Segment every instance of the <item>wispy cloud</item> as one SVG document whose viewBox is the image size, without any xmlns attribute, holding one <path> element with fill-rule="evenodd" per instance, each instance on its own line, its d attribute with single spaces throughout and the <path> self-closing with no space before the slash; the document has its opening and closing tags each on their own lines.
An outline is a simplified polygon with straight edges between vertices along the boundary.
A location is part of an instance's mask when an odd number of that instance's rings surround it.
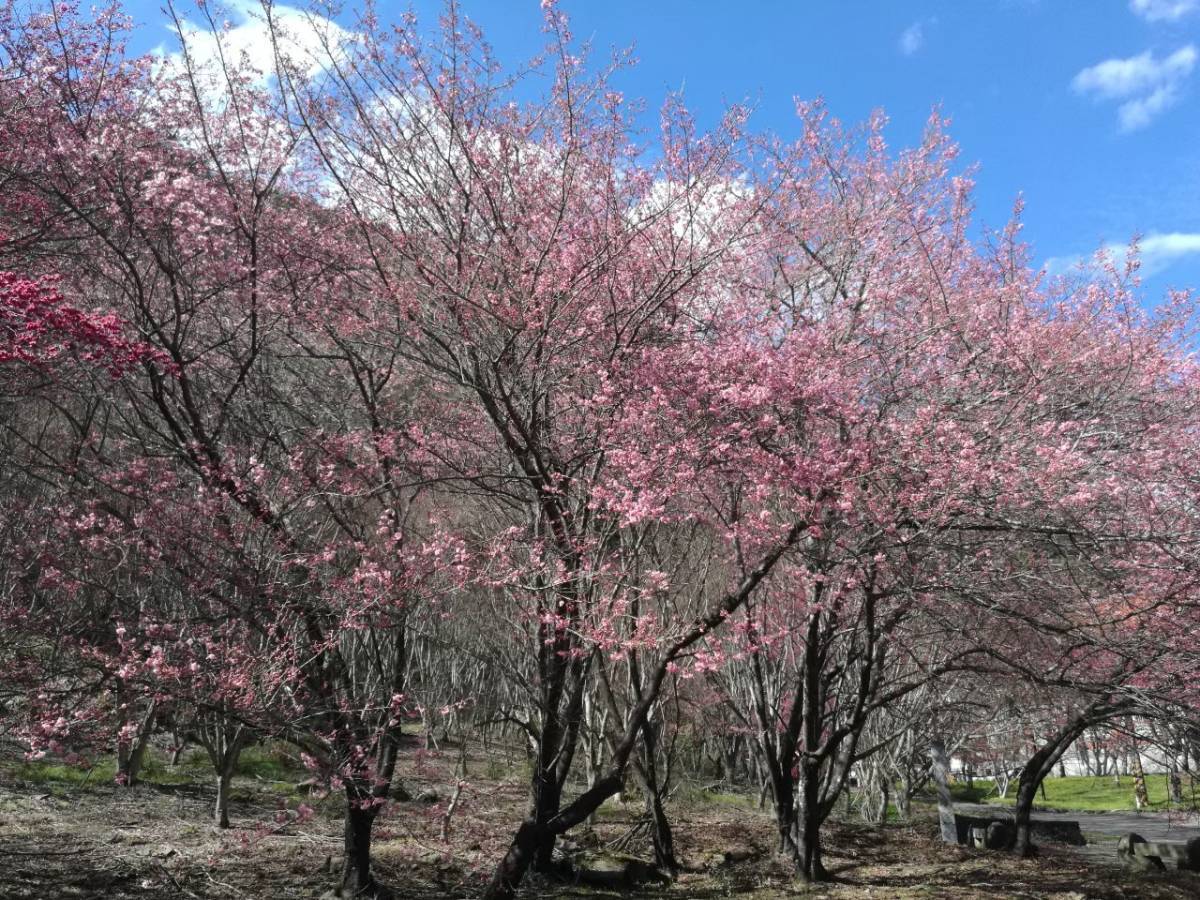
<svg viewBox="0 0 1200 900">
<path fill-rule="evenodd" d="M 1172 86 L 1161 86 L 1148 95 L 1121 104 L 1118 109 L 1118 122 L 1122 131 L 1133 131 L 1147 126 L 1158 115 L 1174 104 L 1177 98 L 1176 89 Z"/>
<path fill-rule="evenodd" d="M 1174 22 L 1200 8 L 1200 0 L 1130 0 L 1129 7 L 1132 12 L 1151 22 L 1157 22 L 1161 21 Z"/>
<path fill-rule="evenodd" d="M 908 26 L 901 34 L 898 40 L 898 47 L 901 53 L 908 57 L 917 53 L 923 46 L 925 42 L 924 28 L 922 22 L 918 21 Z"/>
<path fill-rule="evenodd" d="M 1197 52 L 1194 45 L 1189 44 L 1162 58 L 1157 58 L 1148 50 L 1133 57 L 1109 59 L 1080 71 L 1073 79 L 1072 86 L 1076 92 L 1101 100 L 1123 100 L 1118 109 L 1118 120 L 1122 131 L 1132 131 L 1146 126 L 1158 115 L 1177 102 L 1182 85 L 1191 73 L 1197 61 Z"/>
<path fill-rule="evenodd" d="M 1141 275 L 1152 276 L 1165 270 L 1178 261 L 1191 256 L 1200 255 L 1200 232 L 1153 232 L 1138 240 Z M 1050 257 L 1043 263 L 1049 275 L 1063 274 L 1081 266 L 1088 267 L 1092 258 L 1081 255 Z M 1102 248 L 1117 264 L 1122 264 L 1125 260 L 1128 249 L 1127 245 L 1109 243 Z"/>
<path fill-rule="evenodd" d="M 1144 269 L 1151 274 L 1164 269 L 1176 261 L 1184 257 L 1200 254 L 1200 233 L 1173 232 L 1147 235 L 1140 243 L 1141 256 Z"/>
</svg>

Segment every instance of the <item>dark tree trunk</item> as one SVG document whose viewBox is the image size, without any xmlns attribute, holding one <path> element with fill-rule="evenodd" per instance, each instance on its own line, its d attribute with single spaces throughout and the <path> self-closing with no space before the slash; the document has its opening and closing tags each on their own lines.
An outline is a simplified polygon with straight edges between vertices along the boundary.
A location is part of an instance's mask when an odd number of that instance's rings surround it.
<svg viewBox="0 0 1200 900">
<path fill-rule="evenodd" d="M 1025 857 L 1032 855 L 1034 848 L 1032 843 L 1030 822 L 1032 807 L 1041 778 L 1035 775 L 1026 775 L 1032 769 L 1028 767 L 1022 771 L 1019 781 L 1015 805 L 1015 820 L 1016 834 L 1014 850 L 1018 855 Z"/>
<path fill-rule="evenodd" d="M 392 792 L 401 731 L 399 724 L 392 722 L 379 732 L 380 750 L 372 773 L 362 768 L 345 781 L 347 803 L 344 826 L 343 865 L 339 895 L 344 898 L 356 897 L 377 900 L 392 900 L 394 893 L 378 883 L 371 872 L 371 841 L 374 822 Z M 405 624 L 401 623 L 395 631 L 392 652 L 392 679 L 390 690 L 393 696 L 404 692 L 407 646 Z"/>
<path fill-rule="evenodd" d="M 371 837 L 376 811 L 374 806 L 364 807 L 362 800 L 363 794 L 348 784 L 347 789 L 347 806 L 344 825 L 344 844 L 340 896 L 344 898 L 374 898 L 384 896 L 371 873 Z"/>
<path fill-rule="evenodd" d="M 540 827 L 533 816 L 526 818 L 518 829 L 508 850 L 495 871 L 492 881 L 484 895 L 485 900 L 510 900 L 515 896 L 515 892 L 526 872 L 532 864 L 538 849 L 546 839 L 540 832 Z"/>
<path fill-rule="evenodd" d="M 643 740 L 641 756 L 635 768 L 645 800 L 646 811 L 652 826 L 652 842 L 657 868 L 673 877 L 678 873 L 679 867 L 675 854 L 673 834 L 663 801 L 667 788 L 667 784 L 660 784 L 658 768 L 658 731 L 654 723 L 648 722 L 643 731 Z"/>
<path fill-rule="evenodd" d="M 647 805 L 653 821 L 652 841 L 656 865 L 660 870 L 673 876 L 678 872 L 679 868 L 675 853 L 673 834 L 669 819 L 666 813 L 661 794 L 653 791 L 647 797 Z"/>
<path fill-rule="evenodd" d="M 778 852 L 795 859 L 797 852 L 795 839 L 796 815 L 794 784 L 789 773 L 784 773 L 784 777 L 775 781 L 775 807 L 777 831 L 779 839 Z"/>
<path fill-rule="evenodd" d="M 146 749 L 146 742 L 138 740 L 130 747 L 118 749 L 117 782 L 124 786 L 131 787 L 137 782 L 144 760 Z"/>
<path fill-rule="evenodd" d="M 795 846 L 795 865 L 797 877 L 806 882 L 813 883 L 829 881 L 829 876 L 822 862 L 821 829 L 823 822 L 820 783 L 820 761 L 803 760 L 799 768 L 799 788 L 796 806 L 797 812 L 793 827 Z"/>
<path fill-rule="evenodd" d="M 820 832 L 825 816 L 822 808 L 821 785 L 822 756 L 816 756 L 822 745 L 822 716 L 824 704 L 821 675 L 824 664 L 821 639 L 822 617 L 818 610 L 810 616 L 806 636 L 803 669 L 803 691 L 797 702 L 803 702 L 802 751 L 797 770 L 796 817 L 794 824 L 796 874 L 804 881 L 810 883 L 828 881 L 828 875 L 822 863 Z"/>
<path fill-rule="evenodd" d="M 1064 725 L 1049 739 L 1047 743 L 1033 754 L 1022 770 L 1019 778 L 1015 809 L 1016 838 L 1014 850 L 1019 856 L 1030 857 L 1034 851 L 1032 840 L 1030 822 L 1033 803 L 1045 777 L 1050 774 L 1064 753 L 1087 728 L 1111 718 L 1125 708 L 1111 705 L 1106 700 L 1100 700 L 1079 713 Z"/>
<path fill-rule="evenodd" d="M 549 772 L 541 773 L 542 777 L 535 777 L 533 818 L 537 826 L 535 830 L 536 842 L 534 849 L 533 867 L 536 872 L 549 873 L 553 868 L 553 851 L 555 843 L 555 834 L 548 828 L 550 821 L 559 813 L 561 801 L 561 790 L 552 767 Z"/>
<path fill-rule="evenodd" d="M 484 894 L 484 900 L 511 900 L 523 877 L 533 863 L 538 848 L 548 841 L 552 844 L 555 837 L 582 822 L 609 798 L 620 792 L 623 787 L 625 768 L 636 732 L 627 733 L 622 745 L 614 755 L 620 765 L 601 778 L 546 825 L 539 824 L 533 815 L 527 816 L 518 829 L 505 855 L 497 867 L 492 880 Z"/>
</svg>

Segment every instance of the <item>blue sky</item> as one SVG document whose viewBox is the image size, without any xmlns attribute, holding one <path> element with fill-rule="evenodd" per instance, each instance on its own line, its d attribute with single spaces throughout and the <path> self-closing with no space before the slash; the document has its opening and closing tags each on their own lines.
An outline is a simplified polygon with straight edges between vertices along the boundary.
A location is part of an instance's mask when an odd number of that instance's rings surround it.
<svg viewBox="0 0 1200 900">
<path fill-rule="evenodd" d="M 1025 199 L 1025 236 L 1035 247 L 1035 258 L 1059 268 L 1105 244 L 1124 244 L 1135 232 L 1144 235 L 1145 300 L 1152 305 L 1168 287 L 1200 286 L 1200 0 L 741 0 L 560 0 L 577 37 L 591 39 L 598 53 L 632 45 L 640 64 L 620 76 L 619 87 L 655 109 L 666 91 L 680 89 L 702 123 L 714 121 L 727 101 L 752 101 L 758 126 L 789 136 L 797 133 L 792 97 L 825 99 L 834 116 L 857 122 L 879 107 L 889 115 L 888 142 L 896 147 L 913 143 L 935 104 L 952 120 L 951 132 L 962 148 L 962 161 L 977 164 L 978 215 L 986 226 L 1002 227 L 1019 192 Z M 483 29 L 501 61 L 519 63 L 542 44 L 537 0 L 461 0 L 461 9 Z M 140 24 L 133 49 L 147 50 L 169 39 L 157 0 L 126 0 L 126 8 Z M 433 22 L 441 7 L 439 0 L 414 0 L 412 7 L 423 21 Z"/>
</svg>

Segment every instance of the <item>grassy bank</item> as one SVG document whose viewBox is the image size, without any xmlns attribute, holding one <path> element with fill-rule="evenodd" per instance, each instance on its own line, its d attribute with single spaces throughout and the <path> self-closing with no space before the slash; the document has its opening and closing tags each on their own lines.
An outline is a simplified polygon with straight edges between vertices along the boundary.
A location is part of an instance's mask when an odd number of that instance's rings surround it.
<svg viewBox="0 0 1200 900">
<path fill-rule="evenodd" d="M 1040 790 L 1035 804 L 1041 808 L 1086 811 L 1136 810 L 1133 776 L 1125 776 L 1115 779 L 1111 776 L 1069 776 L 1047 778 L 1044 783 L 1044 793 Z M 1165 810 L 1192 807 L 1200 802 L 1200 778 L 1192 786 L 1185 777 L 1182 782 L 1183 805 L 1168 802 L 1167 776 L 1162 774 L 1147 774 L 1146 784 L 1150 810 Z M 1016 780 L 1011 784 L 1006 798 L 997 798 L 991 780 L 976 778 L 972 789 L 963 784 L 955 786 L 956 799 L 1002 805 L 1015 804 Z"/>
</svg>

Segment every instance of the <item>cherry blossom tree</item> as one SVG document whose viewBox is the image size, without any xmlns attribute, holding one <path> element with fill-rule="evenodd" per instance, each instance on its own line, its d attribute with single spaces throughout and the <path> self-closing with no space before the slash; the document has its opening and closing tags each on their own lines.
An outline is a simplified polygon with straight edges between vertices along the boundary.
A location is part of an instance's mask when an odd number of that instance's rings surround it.
<svg viewBox="0 0 1200 900">
<path fill-rule="evenodd" d="M 34 57 L 11 89 L 22 98 L 21 115 L 39 139 L 13 146 L 3 166 L 48 211 L 26 237 L 33 250 L 46 253 L 50 233 L 70 241 L 70 288 L 119 310 L 162 363 L 124 370 L 117 395 L 103 397 L 105 432 L 74 465 L 79 472 L 71 486 L 90 513 L 81 540 L 88 550 L 142 533 L 141 555 L 122 559 L 134 581 L 125 585 L 109 572 L 107 591 L 136 604 L 137 620 L 125 626 L 108 611 L 93 619 L 107 635 L 76 635 L 77 654 L 110 660 L 124 687 L 137 686 L 152 709 L 166 691 L 217 718 L 223 731 L 248 727 L 299 742 L 320 772 L 344 786 L 347 802 L 345 887 L 350 893 L 369 890 L 369 829 L 391 786 L 406 701 L 406 622 L 440 577 L 454 581 L 455 545 L 438 536 L 434 511 L 420 501 L 421 486 L 400 474 L 404 418 L 414 407 L 413 384 L 396 365 L 397 347 L 381 346 L 354 323 L 318 318 L 317 306 L 353 288 L 354 258 L 330 253 L 338 220 L 315 203 L 285 133 L 271 126 L 271 108 L 254 81 L 233 64 L 218 71 L 155 68 L 121 57 L 115 20 L 85 22 L 59 9 L 26 22 L 7 53 Z M 235 742 L 223 741 L 215 761 L 224 787 Z M 60 589 L 42 574 L 37 591 Z M 80 604 L 95 602 L 90 592 L 74 593 Z M 202 541 L 192 529 L 205 522 Z"/>
</svg>

